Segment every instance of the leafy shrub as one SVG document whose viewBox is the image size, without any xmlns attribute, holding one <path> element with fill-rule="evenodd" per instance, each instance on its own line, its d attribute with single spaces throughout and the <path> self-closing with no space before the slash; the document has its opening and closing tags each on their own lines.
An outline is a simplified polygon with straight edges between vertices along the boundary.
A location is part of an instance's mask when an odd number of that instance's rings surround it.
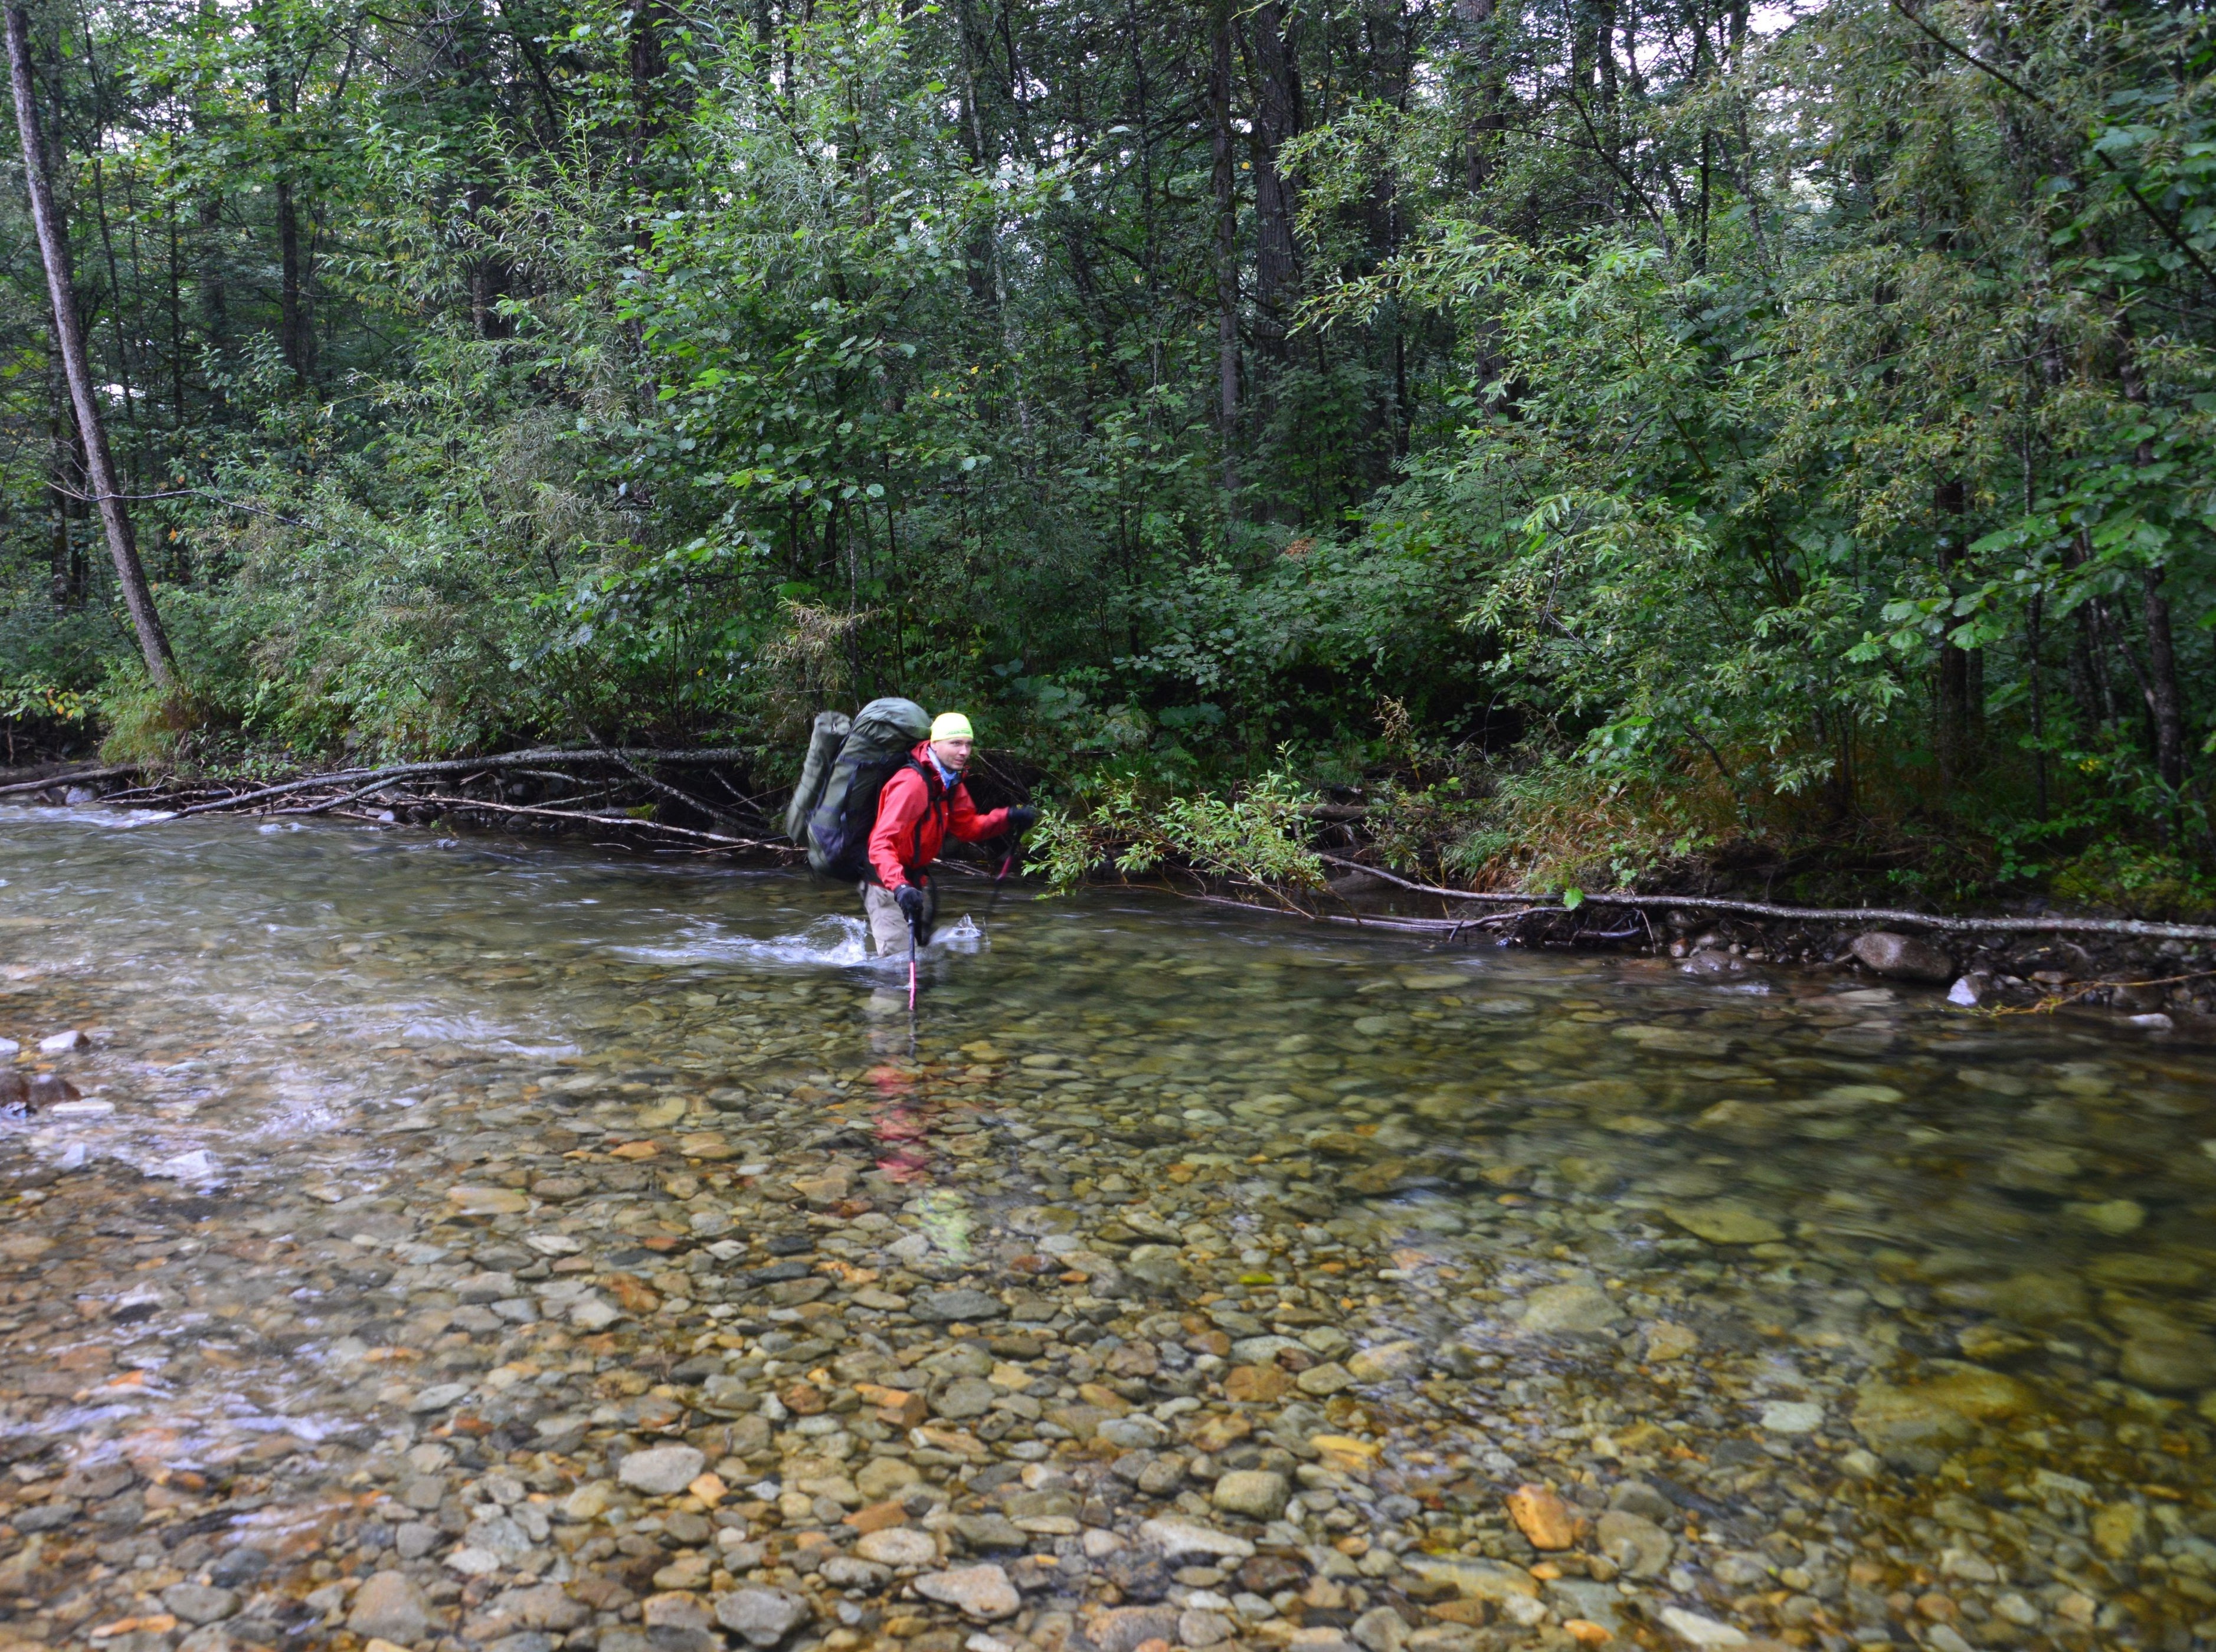
<svg viewBox="0 0 2216 1652">
<path fill-rule="evenodd" d="M 1123 876 L 1153 873 L 1172 864 L 1275 896 L 1281 888 L 1315 889 L 1324 882 L 1322 864 L 1305 843 L 1315 796 L 1283 765 L 1226 795 L 1163 796 L 1128 776 L 1111 776 L 1084 789 L 1070 808 L 1043 813 L 1032 841 L 1033 866 L 1061 891 L 1069 890 L 1105 863 Z"/>
</svg>

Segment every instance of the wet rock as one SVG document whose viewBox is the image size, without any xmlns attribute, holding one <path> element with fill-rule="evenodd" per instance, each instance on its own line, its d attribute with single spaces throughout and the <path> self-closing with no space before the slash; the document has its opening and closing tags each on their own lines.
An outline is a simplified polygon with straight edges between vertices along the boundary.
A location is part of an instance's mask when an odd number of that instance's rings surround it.
<svg viewBox="0 0 2216 1652">
<path fill-rule="evenodd" d="M 2216 1380 L 2216 1339 L 2183 1326 L 2142 1328 L 2126 1340 L 2121 1353 L 2117 1373 L 2127 1381 L 2161 1392 L 2188 1392 L 2206 1387 Z"/>
<path fill-rule="evenodd" d="M 1008 1311 L 1006 1305 L 995 1297 L 976 1289 L 963 1288 L 943 1291 L 918 1292 L 909 1299 L 909 1311 L 917 1318 L 929 1323 L 976 1322 L 1005 1317 Z"/>
<path fill-rule="evenodd" d="M 1867 932 L 1856 937 L 1850 947 L 1855 956 L 1864 967 L 1886 978 L 1934 984 L 1948 983 L 1954 975 L 1954 962 L 1951 956 L 1931 943 L 1912 937 L 1881 930 Z"/>
<path fill-rule="evenodd" d="M 1609 1496 L 1610 1508 L 1634 1514 L 1658 1524 L 1671 1518 L 1674 1512 L 1673 1506 L 1658 1489 L 1642 1481 L 1627 1479 L 1611 1489 Z"/>
<path fill-rule="evenodd" d="M 1296 1385 L 1302 1393 L 1318 1398 L 1327 1397 L 1354 1385 L 1356 1379 L 1346 1367 L 1334 1361 L 1328 1361 L 1300 1373 L 1296 1379 Z"/>
<path fill-rule="evenodd" d="M 1526 1483 L 1510 1495 L 1506 1501 L 1507 1512 L 1534 1547 L 1546 1551 L 1570 1549 L 1576 1538 L 1575 1520 L 1562 1499 L 1547 1486 Z"/>
<path fill-rule="evenodd" d="M 1104 1575 L 1127 1600 L 1142 1602 L 1159 1601 L 1168 1592 L 1173 1581 L 1170 1568 L 1162 1556 L 1151 1549 L 1127 1548 L 1107 1556 L 1101 1568 Z M 1297 1582 L 1302 1574 L 1294 1567 L 1290 1581 Z M 1282 1580 L 1272 1587 L 1284 1587 Z"/>
<path fill-rule="evenodd" d="M 1402 1565 L 1410 1572 L 1429 1582 L 1452 1588 L 1461 1598 L 1500 1604 L 1512 1598 L 1536 1600 L 1539 1583 L 1523 1569 L 1492 1559 L 1413 1553 L 1402 1557 Z"/>
<path fill-rule="evenodd" d="M 1284 1509 L 1290 1489 L 1284 1476 L 1272 1471 L 1255 1470 L 1228 1472 L 1219 1477 L 1210 1499 L 1216 1508 L 1265 1522 L 1277 1518 Z"/>
<path fill-rule="evenodd" d="M 1000 1391 L 991 1384 L 979 1378 L 963 1378 L 947 1385 L 931 1403 L 932 1409 L 939 1416 L 951 1420 L 965 1420 L 987 1415 Z"/>
<path fill-rule="evenodd" d="M 991 1513 L 985 1514 L 957 1517 L 954 1529 L 966 1548 L 975 1553 L 1000 1550 L 1023 1550 L 1029 1546 L 1030 1536 L 1003 1514 Z"/>
<path fill-rule="evenodd" d="M 864 1560 L 894 1568 L 913 1567 L 931 1564 L 937 1559 L 937 1545 L 927 1533 L 908 1528 L 897 1527 L 866 1533 L 855 1544 L 855 1553 Z"/>
<path fill-rule="evenodd" d="M 913 1465 L 896 1458 L 872 1459 L 856 1473 L 854 1479 L 859 1493 L 867 1503 L 884 1501 L 920 1483 L 921 1477 Z"/>
<path fill-rule="evenodd" d="M 1678 1606 L 1667 1606 L 1659 1611 L 1659 1617 L 1677 1636 L 1690 1645 L 1702 1649 L 1746 1646 L 1749 1638 L 1742 1631 Z"/>
<path fill-rule="evenodd" d="M 1663 1212 L 1671 1220 L 1698 1237 L 1714 1244 L 1744 1245 L 1782 1241 L 1785 1231 L 1775 1223 L 1733 1201 L 1719 1200 L 1694 1204 L 1665 1204 Z"/>
<path fill-rule="evenodd" d="M 913 1586 L 924 1598 L 954 1606 L 976 1620 L 986 1621 L 1013 1616 L 1021 1607 L 1021 1598 L 1006 1571 L 998 1564 L 984 1564 L 920 1575 Z"/>
<path fill-rule="evenodd" d="M 619 1465 L 619 1476 L 623 1483 L 653 1495 L 671 1495 L 683 1492 L 702 1473 L 706 1463 L 704 1452 L 690 1446 L 670 1445 L 625 1455 Z"/>
<path fill-rule="evenodd" d="M 1165 1292 L 1177 1288 L 1186 1279 L 1186 1266 L 1177 1247 L 1153 1244 L 1136 1247 L 1126 1259 L 1124 1270 L 1130 1277 L 1154 1290 Z"/>
<path fill-rule="evenodd" d="M 34 1112 L 68 1108 L 69 1104 L 79 1102 L 81 1093 L 77 1088 L 58 1073 L 34 1074 L 23 1086 L 23 1099 Z M 77 1108 L 69 1108 L 72 1115 L 82 1113 L 92 1116 L 114 1112 L 113 1104 L 102 1101 L 79 1103 Z"/>
<path fill-rule="evenodd" d="M 165 1608 L 182 1621 L 197 1625 L 219 1622 L 237 1613 L 240 1598 L 232 1590 L 187 1581 L 174 1585 L 162 1592 L 161 1599 Z"/>
<path fill-rule="evenodd" d="M 467 1186 L 457 1186 L 449 1189 L 447 1196 L 458 1215 L 473 1217 L 489 1217 L 522 1213 L 528 1208 L 529 1200 L 522 1191 L 509 1188 Z"/>
<path fill-rule="evenodd" d="M 1590 1335 L 1606 1331 L 1627 1317 L 1622 1309 L 1599 1285 L 1588 1278 L 1536 1289 L 1527 1298 L 1520 1324 L 1523 1330 L 1533 1335 Z"/>
<path fill-rule="evenodd" d="M 374 1573 L 354 1594 L 346 1627 L 366 1639 L 380 1638 L 408 1645 L 424 1638 L 431 1625 L 428 1606 L 416 1585 L 403 1573 L 389 1570 Z"/>
<path fill-rule="evenodd" d="M 1765 1404 L 1759 1418 L 1760 1427 L 1767 1432 L 1787 1434 L 1808 1434 L 1820 1428 L 1824 1419 L 1824 1408 L 1819 1404 L 1809 1402 L 1775 1401 Z"/>
<path fill-rule="evenodd" d="M 1414 1375 L 1422 1370 L 1425 1361 L 1423 1346 L 1411 1339 L 1385 1343 L 1357 1353 L 1346 1360 L 1347 1368 L 1358 1382 L 1373 1383 Z"/>
<path fill-rule="evenodd" d="M 2111 1237 L 2124 1237 L 2138 1231 L 2145 1223 L 2146 1216 L 2145 1207 L 2134 1199 L 2121 1198 L 2105 1201 L 2073 1203 L 2067 1207 L 2071 1216 Z"/>
<path fill-rule="evenodd" d="M 75 1053 L 89 1047 L 89 1041 L 83 1030 L 69 1029 L 43 1037 L 39 1041 L 38 1050 L 43 1055 L 56 1056 Z"/>
<path fill-rule="evenodd" d="M 1670 1535 L 1652 1520 L 1618 1506 L 1601 1514 L 1594 1530 L 1598 1548 L 1629 1575 L 1641 1579 L 1659 1575 L 1671 1558 L 1675 1545 Z"/>
<path fill-rule="evenodd" d="M 2147 1542 L 2147 1517 L 2145 1508 L 2133 1502 L 2119 1502 L 2106 1505 L 2095 1512 L 2088 1526 L 2097 1549 L 2114 1561 L 2130 1560 L 2144 1551 Z"/>
<path fill-rule="evenodd" d="M 756 1648 L 773 1648 L 811 1616 L 806 1600 L 786 1590 L 762 1588 L 746 1588 L 715 1599 L 715 1618 L 721 1625 Z"/>
<path fill-rule="evenodd" d="M 1156 1550 L 1173 1563 L 1191 1557 L 1244 1559 L 1255 1554 L 1255 1545 L 1245 1539 L 1187 1520 L 1171 1517 L 1158 1517 L 1143 1521 L 1137 1532 L 1141 1541 Z"/>
<path fill-rule="evenodd" d="M 1131 1652 L 1150 1642 L 1175 1642 L 1179 1637 L 1180 1611 L 1173 1606 L 1119 1606 L 1099 1613 L 1087 1623 L 1086 1641 L 1099 1652 Z"/>
<path fill-rule="evenodd" d="M 1366 1652 L 1401 1652 L 1409 1634 L 1407 1626 L 1398 1612 L 1388 1607 L 1379 1606 L 1371 1609 L 1356 1618 L 1350 1630 L 1352 1640 Z"/>
<path fill-rule="evenodd" d="M 1224 1644 L 1236 1633 L 1236 1625 L 1231 1618 L 1219 1612 L 1189 1608 L 1180 1613 L 1177 1620 L 1176 1637 L 1179 1645 L 1191 1649 L 1203 1649 Z"/>
</svg>

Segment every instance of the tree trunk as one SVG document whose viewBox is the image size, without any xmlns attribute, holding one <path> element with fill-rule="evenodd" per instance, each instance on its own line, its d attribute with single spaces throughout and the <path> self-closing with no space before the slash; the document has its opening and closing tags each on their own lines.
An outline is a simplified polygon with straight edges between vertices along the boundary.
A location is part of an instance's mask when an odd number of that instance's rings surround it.
<svg viewBox="0 0 2216 1652">
<path fill-rule="evenodd" d="M 970 0 L 961 0 L 955 20 L 959 39 L 963 116 L 961 137 L 975 176 L 982 182 L 988 182 L 998 166 L 997 146 L 988 143 L 978 89 L 977 60 L 981 54 Z M 973 302 L 982 309 L 997 311 L 997 289 L 995 278 L 997 227 L 993 212 L 980 211 L 971 224 L 964 258 L 968 285 Z"/>
<path fill-rule="evenodd" d="M 13 95 L 34 221 L 47 279 L 58 342 L 85 454 L 88 479 L 99 507 L 118 579 L 151 679 L 165 690 L 174 685 L 174 660 L 137 551 L 130 515 L 117 486 L 114 468 L 87 360 L 82 327 L 71 278 L 66 230 L 52 194 L 46 157 L 37 120 L 26 11 L 22 5 L 7 6 L 5 21 Z"/>
<path fill-rule="evenodd" d="M 69 408 L 68 390 L 58 350 L 49 351 L 49 488 L 53 511 L 50 557 L 51 596 L 56 611 L 68 613 L 83 607 L 87 580 L 77 523 L 83 518 L 85 487 L 75 425 Z"/>
<path fill-rule="evenodd" d="M 1277 0 L 1263 0 L 1254 12 L 1253 41 L 1259 84 L 1255 135 L 1254 176 L 1258 237 L 1256 290 L 1259 343 L 1271 359 L 1282 359 L 1297 273 L 1293 188 L 1278 165 L 1282 146 L 1297 136 L 1302 126 L 1302 92 L 1292 30 Z"/>
<path fill-rule="evenodd" d="M 1238 487 L 1234 451 L 1239 397 L 1238 273 L 1236 253 L 1237 209 L 1231 107 L 1233 15 L 1228 0 L 1217 0 L 1214 18 L 1211 63 L 1209 86 L 1212 115 L 1217 303 L 1219 415 L 1222 447 L 1222 485 L 1227 495 L 1235 495 Z"/>
<path fill-rule="evenodd" d="M 292 179 L 280 174 L 275 183 L 275 206 L 280 250 L 280 353 L 302 385 L 311 384 L 314 375 L 314 336 L 305 288 L 305 273 Z"/>
<path fill-rule="evenodd" d="M 1462 54 L 1471 83 L 1471 116 L 1465 139 L 1464 163 L 1466 188 L 1474 194 L 1483 188 L 1492 175 L 1493 155 L 1505 125 L 1505 81 L 1501 71 L 1496 38 L 1496 0 L 1457 0 L 1454 14 L 1461 29 Z"/>
<path fill-rule="evenodd" d="M 2141 613 L 2149 646 L 2145 697 L 2155 731 L 2157 766 L 2164 784 L 2175 794 L 2182 789 L 2184 779 L 2185 730 L 2182 702 L 2176 671 L 2170 605 L 2163 589 L 2165 569 L 2154 567 L 2142 571 Z"/>
<path fill-rule="evenodd" d="M 1936 748 L 1942 785 L 1952 785 L 1970 770 L 1975 758 L 1973 679 L 1980 674 L 1973 672 L 1971 653 L 1942 636 L 1938 658 Z M 1935 508 L 1942 519 L 1936 544 L 1938 568 L 1950 596 L 1956 594 L 1954 575 L 1961 556 L 1961 519 L 1967 510 L 1966 488 L 1961 479 L 1939 482 L 1935 491 Z"/>
</svg>

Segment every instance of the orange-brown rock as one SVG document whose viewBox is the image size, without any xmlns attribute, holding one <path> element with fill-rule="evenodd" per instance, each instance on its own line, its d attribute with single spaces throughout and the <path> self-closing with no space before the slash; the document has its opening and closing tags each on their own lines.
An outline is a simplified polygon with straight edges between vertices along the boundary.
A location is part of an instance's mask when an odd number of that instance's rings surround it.
<svg viewBox="0 0 2216 1652">
<path fill-rule="evenodd" d="M 1235 1402 L 1268 1403 L 1282 1398 L 1292 1387 L 1292 1376 L 1280 1366 L 1236 1366 L 1224 1377 L 1225 1397 Z"/>
<path fill-rule="evenodd" d="M 603 1282 L 625 1312 L 636 1315 L 654 1312 L 661 1305 L 661 1298 L 643 1280 L 632 1274 L 618 1272 L 606 1275 Z"/>
<path fill-rule="evenodd" d="M 828 1398 L 823 1391 L 812 1382 L 802 1381 L 792 1384 L 779 1391 L 779 1398 L 793 1415 L 803 1416 L 819 1415 L 826 1409 Z"/>
<path fill-rule="evenodd" d="M 1437 1621 L 1480 1628 L 1487 1621 L 1487 1609 L 1486 1601 L 1474 1599 L 1454 1599 L 1431 1605 L 1425 1608 L 1425 1615 Z"/>
<path fill-rule="evenodd" d="M 1536 1483 L 1523 1485 L 1506 1499 L 1506 1508 L 1511 1518 L 1534 1547 L 1544 1551 L 1568 1550 L 1575 1541 L 1575 1519 L 1558 1495 L 1548 1488 Z"/>
<path fill-rule="evenodd" d="M 911 1428 L 923 1422 L 929 1414 L 928 1402 L 924 1393 L 895 1389 L 871 1383 L 856 1383 L 855 1391 L 863 1402 L 876 1407 L 878 1420 L 902 1429 Z"/>
<path fill-rule="evenodd" d="M 842 1523 L 853 1528 L 863 1535 L 904 1525 L 908 1518 L 901 1502 L 889 1501 L 868 1505 L 846 1516 Z"/>
</svg>

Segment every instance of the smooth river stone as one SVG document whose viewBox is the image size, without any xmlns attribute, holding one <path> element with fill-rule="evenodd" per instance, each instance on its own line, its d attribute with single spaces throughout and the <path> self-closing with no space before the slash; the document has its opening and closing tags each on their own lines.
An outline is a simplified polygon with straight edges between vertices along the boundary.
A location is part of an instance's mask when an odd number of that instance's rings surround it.
<svg viewBox="0 0 2216 1652">
<path fill-rule="evenodd" d="M 1750 1244 L 1780 1242 L 1786 1237 L 1784 1231 L 1771 1220 L 1734 1201 L 1718 1200 L 1699 1204 L 1669 1204 L 1663 1207 L 1664 1213 L 1672 1221 L 1703 1240 L 1717 1244 Z"/>
<path fill-rule="evenodd" d="M 954 1606 L 974 1618 L 990 1620 L 1013 1616 L 1021 1607 L 1021 1598 L 1003 1568 L 989 1563 L 920 1575 L 914 1580 L 914 1588 L 926 1599 Z"/>
<path fill-rule="evenodd" d="M 447 1196 L 459 1214 L 466 1216 L 493 1216 L 523 1213 L 528 1207 L 528 1197 L 521 1191 L 509 1188 L 466 1186 L 457 1186 L 449 1189 Z"/>
</svg>

